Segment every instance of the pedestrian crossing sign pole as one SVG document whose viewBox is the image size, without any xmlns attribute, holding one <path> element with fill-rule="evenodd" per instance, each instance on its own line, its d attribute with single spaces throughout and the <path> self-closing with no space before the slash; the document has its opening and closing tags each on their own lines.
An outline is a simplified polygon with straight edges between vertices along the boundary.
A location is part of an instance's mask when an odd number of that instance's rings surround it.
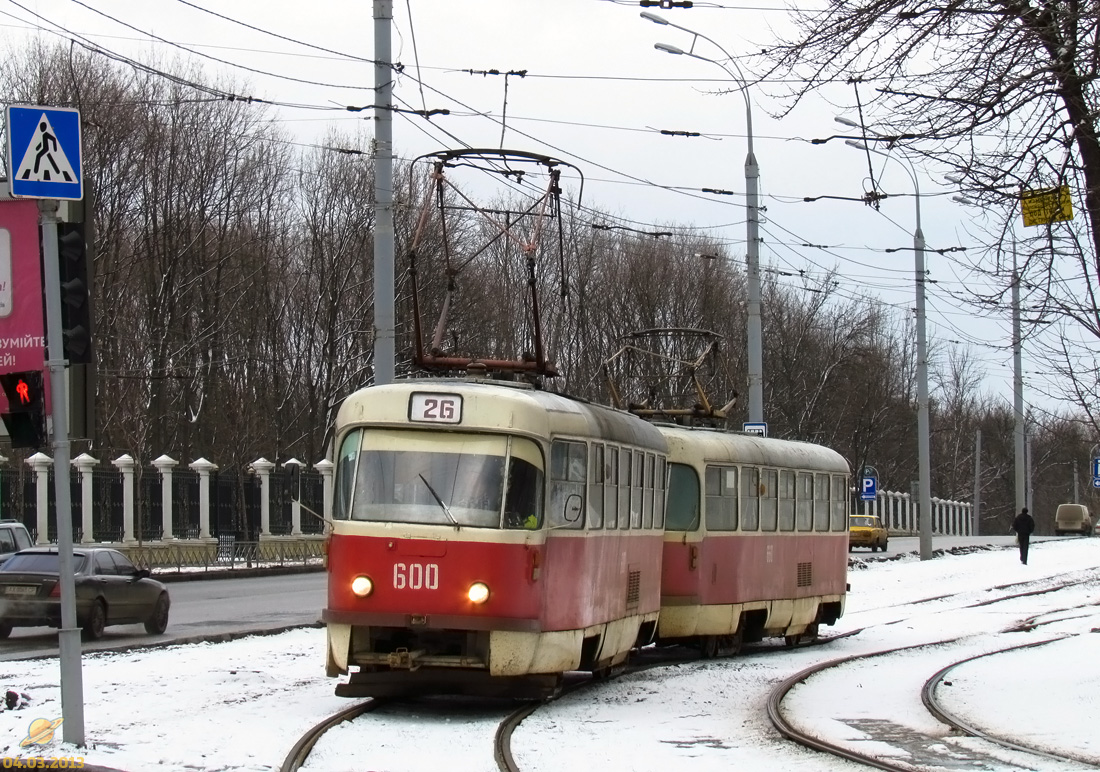
<svg viewBox="0 0 1100 772">
<path fill-rule="evenodd" d="M 18 198 L 78 200 L 83 199 L 80 123 L 80 113 L 76 109 L 37 106 L 11 105 L 6 108 L 7 154 L 11 196 Z"/>
<path fill-rule="evenodd" d="M 59 563 L 60 627 L 58 636 L 63 730 L 63 741 L 78 746 L 85 745 L 80 633 L 76 612 L 72 520 L 69 475 L 70 464 L 63 350 L 60 274 L 58 259 L 58 200 L 82 200 L 83 194 L 79 111 L 74 109 L 16 105 L 6 107 L 7 154 L 10 194 L 14 197 L 38 199 L 48 358 L 46 364 L 50 377 L 53 456 Z"/>
</svg>

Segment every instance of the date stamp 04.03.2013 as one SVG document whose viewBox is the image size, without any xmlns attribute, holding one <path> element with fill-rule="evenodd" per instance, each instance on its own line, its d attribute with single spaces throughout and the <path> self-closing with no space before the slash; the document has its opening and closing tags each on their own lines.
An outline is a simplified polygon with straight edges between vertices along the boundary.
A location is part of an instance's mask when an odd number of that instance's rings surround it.
<svg viewBox="0 0 1100 772">
<path fill-rule="evenodd" d="M 1 756 L 0 761 L 0 770 L 38 770 L 85 769 L 85 761 L 83 757 L 75 756 L 60 756 L 56 757 L 44 756 Z"/>
</svg>

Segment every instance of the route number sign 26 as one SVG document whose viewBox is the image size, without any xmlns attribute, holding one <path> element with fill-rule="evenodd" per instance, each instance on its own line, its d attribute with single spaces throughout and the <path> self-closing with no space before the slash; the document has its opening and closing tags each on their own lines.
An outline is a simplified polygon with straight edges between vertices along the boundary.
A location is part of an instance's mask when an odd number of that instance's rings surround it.
<svg viewBox="0 0 1100 772">
<path fill-rule="evenodd" d="M 417 392 L 411 395 L 409 405 L 409 420 L 415 422 L 424 422 L 456 424 L 461 423 L 462 409 L 462 395 L 452 394 L 430 393 Z"/>
</svg>

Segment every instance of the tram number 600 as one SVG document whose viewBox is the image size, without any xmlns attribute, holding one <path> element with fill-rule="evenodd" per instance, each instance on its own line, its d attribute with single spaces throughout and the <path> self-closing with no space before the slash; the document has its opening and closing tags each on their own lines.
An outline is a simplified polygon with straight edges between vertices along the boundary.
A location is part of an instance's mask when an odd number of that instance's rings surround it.
<svg viewBox="0 0 1100 772">
<path fill-rule="evenodd" d="M 397 562 L 394 566 L 393 583 L 394 589 L 407 589 L 417 590 L 421 589 L 436 590 L 439 584 L 439 565 L 432 563 L 426 564 L 414 563 L 406 564 Z"/>
</svg>

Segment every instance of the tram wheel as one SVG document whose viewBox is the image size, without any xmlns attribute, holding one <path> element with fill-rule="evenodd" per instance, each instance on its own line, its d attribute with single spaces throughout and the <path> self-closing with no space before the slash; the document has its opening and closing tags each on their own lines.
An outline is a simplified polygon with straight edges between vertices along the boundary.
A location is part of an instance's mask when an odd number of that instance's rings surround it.
<svg viewBox="0 0 1100 772">
<path fill-rule="evenodd" d="M 819 629 L 818 623 L 814 623 L 806 628 L 806 630 L 799 634 L 790 635 L 786 635 L 784 639 L 787 647 L 794 647 L 802 643 L 811 643 L 817 640 Z"/>
<path fill-rule="evenodd" d="M 712 659 L 719 656 L 719 636 L 709 635 L 702 637 L 700 645 L 702 657 L 706 659 Z"/>
<path fill-rule="evenodd" d="M 741 651 L 742 636 L 740 632 L 732 635 L 720 635 L 702 636 L 700 640 L 700 646 L 702 657 L 708 659 L 735 655 Z"/>
</svg>

